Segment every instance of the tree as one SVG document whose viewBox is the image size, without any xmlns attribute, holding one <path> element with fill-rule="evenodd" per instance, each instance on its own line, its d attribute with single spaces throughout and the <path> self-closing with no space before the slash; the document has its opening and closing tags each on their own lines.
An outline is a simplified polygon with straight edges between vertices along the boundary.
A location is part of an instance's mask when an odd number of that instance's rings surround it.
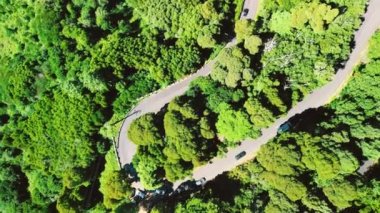
<svg viewBox="0 0 380 213">
<path fill-rule="evenodd" d="M 343 178 L 340 178 L 333 181 L 328 185 L 324 187 L 323 186 L 323 191 L 327 197 L 333 204 L 335 206 L 339 209 L 342 210 L 352 205 L 352 202 L 358 199 L 359 199 L 359 192 L 358 188 L 357 183 L 353 183 Z"/>
<path fill-rule="evenodd" d="M 371 180 L 368 184 L 363 187 L 359 192 L 360 194 L 359 199 L 360 197 L 360 202 L 364 204 L 365 208 L 361 211 L 366 212 L 375 212 L 379 210 L 380 208 L 380 203 L 378 202 L 380 199 L 380 182 L 376 180 Z"/>
<path fill-rule="evenodd" d="M 235 25 L 235 29 L 236 37 L 239 43 L 246 39 L 253 34 L 254 26 L 253 22 L 251 20 L 245 19 L 241 19 L 243 20 L 238 20 Z"/>
<path fill-rule="evenodd" d="M 251 123 L 249 122 L 248 115 L 242 111 L 236 111 L 229 109 L 224 111 L 219 114 L 218 119 L 216 123 L 216 127 L 219 135 L 229 141 L 233 142 L 237 142 L 248 137 L 255 137 L 259 134 L 253 130 L 252 127 Z"/>
<path fill-rule="evenodd" d="M 233 47 L 231 48 L 223 49 L 217 58 L 217 62 L 216 62 L 210 75 L 213 80 L 221 83 L 231 88 L 236 88 L 242 79 L 242 74 L 244 70 L 249 68 L 250 63 L 250 59 L 244 55 L 241 49 L 237 47 Z"/>
<path fill-rule="evenodd" d="M 293 177 L 289 176 L 282 176 L 272 172 L 270 172 L 265 171 L 260 174 L 260 179 L 262 179 L 265 183 L 267 187 L 273 188 L 283 193 L 292 201 L 296 201 L 301 199 L 307 195 L 307 189 L 305 185 Z"/>
<path fill-rule="evenodd" d="M 244 106 L 250 116 L 250 121 L 254 124 L 255 128 L 259 129 L 264 128 L 270 125 L 275 119 L 275 117 L 271 111 L 266 108 L 258 101 L 252 98 L 250 98 L 245 102 Z"/>
<path fill-rule="evenodd" d="M 153 190 L 158 188 L 162 186 L 162 184 L 160 181 L 161 175 L 160 177 L 159 170 L 161 169 L 157 164 L 157 159 L 156 159 L 152 156 L 148 154 L 141 152 L 141 148 L 134 156 L 132 162 L 137 172 L 140 179 L 140 181 L 143 187 L 148 190 Z"/>
<path fill-rule="evenodd" d="M 128 136 L 130 140 L 134 143 L 138 145 L 142 145 L 144 146 L 154 144 L 160 144 L 163 142 L 162 141 L 158 128 L 155 126 L 154 115 L 151 113 L 144 115 L 133 121 L 133 122 L 128 130 Z"/>
<path fill-rule="evenodd" d="M 321 199 L 317 196 L 310 194 L 309 195 L 303 198 L 302 201 L 302 202 L 305 206 L 311 210 L 318 212 L 325 213 L 331 213 L 333 212 L 329 207 L 328 203 Z"/>
<path fill-rule="evenodd" d="M 270 200 L 266 206 L 265 207 L 265 213 L 271 213 L 292 212 L 298 212 L 299 210 L 299 208 L 297 204 L 288 199 L 285 195 L 280 192 L 274 190 L 270 190 L 272 191 L 269 191 Z"/>
<path fill-rule="evenodd" d="M 263 145 L 257 155 L 257 161 L 268 171 L 272 171 L 280 175 L 290 175 L 294 176 L 297 175 L 298 171 L 303 169 L 303 165 L 301 161 L 301 154 L 297 151 L 295 146 L 290 146 L 292 145 L 285 146 L 279 143 L 272 143 L 274 142 Z"/>
<path fill-rule="evenodd" d="M 378 50 L 380 46 L 380 31 L 377 31 L 373 37 L 372 37 L 370 41 L 369 48 L 368 56 L 371 60 L 378 59 L 380 58 L 380 52 Z"/>
<path fill-rule="evenodd" d="M 291 13 L 290 13 L 286 11 L 284 12 L 275 12 L 272 16 L 270 23 L 270 28 L 272 31 L 277 33 L 281 35 L 291 34 L 291 26 L 292 28 L 291 21 Z"/>
<path fill-rule="evenodd" d="M 244 48 L 248 50 L 249 51 L 251 55 L 255 55 L 259 51 L 259 47 L 262 45 L 262 41 L 258 36 L 252 35 L 248 37 L 247 37 L 244 42 Z"/>
<path fill-rule="evenodd" d="M 100 185 L 99 191 L 103 194 L 103 202 L 105 207 L 109 209 L 114 209 L 120 202 L 124 200 L 128 200 L 131 196 L 133 191 L 126 178 L 119 169 L 117 164 L 116 157 L 113 150 L 110 150 L 106 155 L 106 161 L 105 168 L 101 174 L 99 181 Z"/>
<path fill-rule="evenodd" d="M 178 204 L 176 207 L 175 212 L 177 213 L 185 212 L 194 213 L 201 212 L 216 213 L 220 212 L 220 208 L 219 205 L 211 201 L 205 201 L 199 198 L 192 198 L 189 200 L 184 204 Z"/>
<path fill-rule="evenodd" d="M 172 164 L 170 163 L 166 163 L 164 166 L 165 174 L 166 179 L 171 182 L 175 182 L 176 180 L 180 180 L 185 178 L 191 174 L 191 170 L 189 168 L 185 168 L 181 163 Z"/>
<path fill-rule="evenodd" d="M 323 147 L 322 140 L 319 138 L 312 138 L 307 134 L 303 134 L 297 141 L 301 147 L 302 157 L 302 161 L 309 170 L 315 170 L 318 176 L 318 180 L 325 181 L 331 180 L 343 174 L 349 174 L 357 170 L 359 166 L 357 159 L 349 152 L 341 149 L 335 148 L 327 148 Z"/>
<path fill-rule="evenodd" d="M 380 141 L 378 138 L 377 140 L 369 141 L 362 141 L 360 142 L 360 146 L 363 152 L 363 155 L 370 159 L 376 160 L 380 158 Z"/>
</svg>

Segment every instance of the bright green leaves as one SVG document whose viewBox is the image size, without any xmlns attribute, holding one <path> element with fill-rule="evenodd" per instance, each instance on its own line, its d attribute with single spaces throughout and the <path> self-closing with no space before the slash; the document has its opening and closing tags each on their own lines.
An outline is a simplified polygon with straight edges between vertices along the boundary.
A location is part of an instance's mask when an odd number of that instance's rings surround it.
<svg viewBox="0 0 380 213">
<path fill-rule="evenodd" d="M 244 106 L 247 112 L 250 116 L 250 119 L 254 126 L 259 129 L 264 128 L 268 126 L 274 121 L 275 117 L 271 111 L 266 108 L 258 101 L 252 98 L 250 98 L 245 102 Z"/>
<path fill-rule="evenodd" d="M 380 31 L 377 31 L 373 37 L 371 38 L 369 47 L 368 58 L 372 60 L 376 59 L 380 59 L 380 50 L 379 52 L 380 46 Z"/>
<path fill-rule="evenodd" d="M 301 161 L 301 154 L 297 151 L 295 146 L 285 146 L 280 144 L 274 143 L 269 143 L 261 147 L 260 151 L 257 156 L 257 161 L 268 171 L 272 171 L 280 175 L 293 175 L 293 176 L 298 174 L 298 170 L 302 169 L 304 167 Z"/>
<path fill-rule="evenodd" d="M 342 178 L 336 180 L 332 182 L 327 186 L 323 188 L 323 191 L 330 201 L 339 209 L 344 209 L 350 206 L 351 206 L 352 202 L 355 200 L 359 199 L 359 190 L 357 184 L 358 183 L 351 182 L 348 180 Z"/>
<path fill-rule="evenodd" d="M 200 129 L 200 130 L 202 137 L 206 138 L 207 139 L 213 139 L 215 137 L 215 133 L 212 128 L 210 124 L 210 121 L 206 118 L 208 117 L 205 117 L 201 118 L 201 119 L 199 123 Z"/>
<path fill-rule="evenodd" d="M 322 145 L 327 142 L 320 138 L 313 138 L 307 134 L 303 134 L 297 139 L 298 143 L 301 147 L 302 157 L 302 161 L 309 170 L 314 170 L 317 174 L 319 180 L 323 182 L 328 181 L 337 177 L 340 175 L 344 175 L 349 174 L 357 170 L 358 166 L 359 167 L 357 159 L 349 152 L 344 150 L 331 148 L 326 148 Z"/>
<path fill-rule="evenodd" d="M 128 199 L 132 194 L 132 189 L 121 171 L 119 170 L 114 150 L 110 150 L 106 155 L 106 161 L 105 168 L 101 174 L 99 181 L 100 181 L 100 186 L 99 190 L 103 195 L 104 200 L 103 202 L 106 208 L 112 209 L 116 207 L 116 206 L 121 200 Z"/>
<path fill-rule="evenodd" d="M 214 66 L 212 73 L 210 74 L 212 79 L 221 83 L 231 88 L 237 87 L 242 80 L 242 74 L 245 69 L 249 69 L 250 63 L 250 59 L 246 56 L 244 56 L 243 52 L 237 47 L 223 49 L 219 56 L 218 56 L 216 64 Z"/>
<path fill-rule="evenodd" d="M 368 157 L 370 159 L 376 160 L 380 159 L 380 139 L 378 138 L 379 139 L 364 141 L 360 141 L 360 146 L 363 152 L 364 156 Z"/>
<path fill-rule="evenodd" d="M 380 92 L 378 84 L 380 77 L 380 69 L 379 71 L 380 61 L 374 60 L 359 69 L 343 91 L 340 98 L 332 102 L 331 107 L 337 116 L 333 121 L 349 126 L 350 134 L 357 142 L 366 157 L 376 160 L 380 157 L 380 130 L 377 125 L 378 121 L 378 116 L 380 112 L 379 108 Z"/>
<path fill-rule="evenodd" d="M 245 40 L 244 44 L 244 48 L 248 50 L 252 56 L 259 52 L 259 48 L 262 44 L 262 40 L 257 36 L 252 35 L 248 37 Z"/>
<path fill-rule="evenodd" d="M 134 155 L 133 159 L 133 163 L 134 167 L 138 173 L 139 178 L 141 183 L 144 188 L 148 190 L 152 190 L 158 188 L 162 186 L 162 183 L 158 180 L 162 179 L 159 173 L 159 169 L 160 169 L 157 161 L 154 157 L 149 154 L 144 153 L 140 148 L 137 153 Z"/>
<path fill-rule="evenodd" d="M 321 33 L 325 31 L 325 26 L 329 24 L 337 17 L 339 13 L 339 9 L 332 9 L 331 6 L 322 3 L 318 3 L 316 0 L 311 3 L 300 3 L 295 7 L 289 11 L 280 11 L 273 14 L 271 19 L 270 26 L 271 30 L 282 35 L 291 34 L 292 29 L 302 29 L 306 23 L 309 23 L 312 29 L 317 33 Z"/>
<path fill-rule="evenodd" d="M 220 212 L 220 207 L 218 204 L 214 203 L 211 201 L 206 202 L 199 198 L 192 198 L 185 203 L 185 204 L 178 204 L 175 210 L 176 213 L 180 213 L 184 212 L 193 213 L 205 212 L 210 213 L 216 213 Z"/>
<path fill-rule="evenodd" d="M 244 40 L 250 36 L 252 35 L 254 28 L 254 24 L 251 20 L 245 19 L 241 20 L 236 21 L 235 28 L 236 37 L 239 43 L 240 42 Z"/>
<path fill-rule="evenodd" d="M 154 144 L 161 144 L 162 140 L 157 127 L 155 126 L 154 121 L 153 114 L 145 114 L 137 119 L 133 122 L 128 130 L 128 136 L 132 142 L 138 145 L 145 145 L 143 146 Z"/>
<path fill-rule="evenodd" d="M 228 9 L 229 5 L 226 3 L 213 0 L 202 2 L 198 0 L 180 0 L 175 2 L 168 0 L 150 1 L 134 0 L 132 1 L 128 1 L 128 5 L 133 8 L 133 20 L 141 19 L 142 29 L 158 32 L 163 32 L 166 39 L 174 38 L 177 39 L 179 44 L 185 47 L 189 40 L 198 40 L 199 45 L 205 48 L 213 47 L 216 43 L 215 37 L 220 34 L 221 28 L 220 22 L 227 16 L 226 11 L 220 8 Z M 207 43 L 208 40 L 211 43 Z"/>
<path fill-rule="evenodd" d="M 270 189 L 269 194 L 270 199 L 268 203 L 265 207 L 265 213 L 273 213 L 292 212 L 299 212 L 298 205 L 290 200 L 282 193 L 276 190 L 271 190 Z"/>
<path fill-rule="evenodd" d="M 290 13 L 286 11 L 284 12 L 277 12 L 273 14 L 270 23 L 270 29 L 275 32 L 281 35 L 283 35 L 290 34 L 291 32 L 292 25 L 290 19 L 291 21 L 291 13 Z"/>
<path fill-rule="evenodd" d="M 211 151 L 215 145 L 213 141 L 216 135 L 215 130 L 207 116 L 209 112 L 202 110 L 202 106 L 184 97 L 178 97 L 168 104 L 167 110 L 162 117 L 160 114 L 146 114 L 136 120 L 131 124 L 128 135 L 134 142 L 139 139 L 138 147 L 138 151 L 134 157 L 133 163 L 145 188 L 153 189 L 159 187 L 162 183 L 161 179 L 165 178 L 169 181 L 173 182 L 186 177 L 190 174 L 193 168 L 200 165 L 213 154 Z M 162 125 L 162 129 L 155 126 Z"/>
<path fill-rule="evenodd" d="M 246 19 L 241 19 L 243 20 L 238 20 L 235 25 L 235 28 L 236 38 L 239 43 L 244 41 L 244 48 L 248 50 L 252 56 L 259 52 L 259 48 L 262 44 L 262 41 L 259 36 L 253 35 L 255 25 L 253 24 L 255 23 L 250 20 Z"/>
<path fill-rule="evenodd" d="M 226 139 L 227 140 L 233 142 L 237 142 L 241 140 L 251 136 L 254 137 L 258 135 L 258 132 L 254 132 L 254 131 L 250 122 L 249 121 L 248 115 L 242 111 L 235 111 L 231 109 L 229 109 L 220 113 L 218 117 L 218 120 L 215 125 L 218 131 L 219 136 Z"/>
<path fill-rule="evenodd" d="M 171 163 L 167 163 L 164 165 L 165 175 L 166 179 L 171 182 L 175 182 L 176 180 L 180 180 L 185 178 L 190 175 L 191 175 L 191 170 L 190 170 L 182 165 L 181 163 L 169 164 Z"/>
<path fill-rule="evenodd" d="M 307 193 L 307 189 L 305 185 L 301 182 L 290 176 L 282 176 L 272 172 L 268 172 L 266 171 L 260 174 L 260 178 L 263 179 L 268 186 L 273 188 L 283 193 L 292 201 L 296 201 L 302 199 Z"/>
</svg>

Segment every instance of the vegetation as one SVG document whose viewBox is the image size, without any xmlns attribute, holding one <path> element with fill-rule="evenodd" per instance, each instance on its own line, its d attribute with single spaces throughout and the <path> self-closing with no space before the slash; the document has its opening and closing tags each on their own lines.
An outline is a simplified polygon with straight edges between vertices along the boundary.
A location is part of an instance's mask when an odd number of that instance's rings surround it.
<svg viewBox="0 0 380 213">
<path fill-rule="evenodd" d="M 228 173 L 216 178 L 215 183 L 210 183 L 200 192 L 184 201 L 179 201 L 175 207 L 179 209 L 186 205 L 197 202 L 201 205 L 222 207 L 220 211 L 225 212 L 379 212 L 379 189 L 380 182 L 378 168 L 378 164 L 371 168 L 367 168 L 365 174 L 359 173 L 359 167 L 370 158 L 379 164 L 380 157 L 377 153 L 379 136 L 375 133 L 379 132 L 378 119 L 380 111 L 378 105 L 380 99 L 378 90 L 380 78 L 379 62 L 380 58 L 370 57 L 368 62 L 359 66 L 356 70 L 352 78 L 339 96 L 329 104 L 323 107 L 305 112 L 298 116 L 300 124 L 291 131 L 281 134 L 266 144 L 259 150 L 256 159 L 243 165 Z M 369 55 L 379 52 L 376 41 L 380 38 L 379 30 L 370 41 Z M 223 191 L 219 190 L 223 183 Z"/>
<path fill-rule="evenodd" d="M 49 211 L 72 212 L 93 210 L 103 212 L 107 209 L 121 209 L 130 202 L 129 198 L 132 193 L 130 182 L 114 163 L 115 157 L 110 149 L 111 139 L 115 136 L 116 124 L 131 109 L 138 99 L 151 92 L 191 73 L 199 68 L 209 56 L 232 37 L 231 33 L 237 4 L 242 5 L 239 1 L 226 0 L 222 1 L 211 0 L 171 1 L 164 0 L 150 1 L 114 1 L 76 0 L 60 1 L 56 0 L 40 1 L 0 1 L 0 134 L 1 164 L 0 184 L 1 192 L 0 209 L 7 212 L 39 212 Z M 139 133 L 130 135 L 143 145 L 162 146 L 163 140 L 155 140 L 162 137 L 161 129 L 154 129 L 153 123 L 145 122 L 146 126 L 139 124 L 135 128 L 146 128 L 153 132 L 149 135 Z M 208 141 L 213 135 L 207 125 L 208 120 L 202 119 L 202 131 Z M 187 169 L 188 165 L 174 167 L 166 166 L 166 171 L 173 170 L 173 179 L 178 178 L 176 170 Z M 188 159 L 188 153 L 181 152 L 181 157 Z M 147 116 L 145 121 L 152 121 L 152 117 Z M 105 157 L 106 163 L 102 172 Z M 173 146 L 179 142 L 173 141 Z M 194 157 L 194 162 L 200 157 Z"/>
<path fill-rule="evenodd" d="M 259 137 L 261 131 L 313 90 L 327 83 L 349 54 L 354 31 L 359 27 L 366 4 L 366 0 L 306 0 L 264 0 L 256 22 L 251 20 L 236 21 L 242 9 L 243 0 L 161 0 L 97 1 L 93 0 L 41 1 L 6 0 L 0 2 L 0 208 L 6 212 L 77 212 L 136 211 L 136 207 L 129 198 L 133 195 L 132 180 L 118 167 L 110 141 L 118 130 L 118 123 L 140 98 L 194 72 L 211 56 L 218 55 L 210 76 L 197 78 L 186 93 L 172 101 L 158 113 L 143 115 L 132 123 L 127 135 L 138 147 L 133 163 L 143 186 L 149 190 L 160 188 L 166 180 L 171 182 L 188 177 L 194 168 L 204 164 L 244 139 Z M 173 212 L 244 212 L 291 212 L 310 211 L 323 212 L 354 211 L 373 212 L 379 209 L 379 180 L 369 175 L 365 177 L 356 172 L 366 159 L 378 160 L 380 156 L 378 68 L 380 64 L 380 32 L 371 41 L 367 64 L 360 66 L 353 78 L 338 99 L 322 109 L 320 119 L 290 133 L 284 133 L 263 147 L 255 160 L 238 168 L 224 177 L 232 186 L 225 184 L 227 190 L 235 190 L 229 197 L 217 195 L 215 187 L 207 186 L 204 191 L 173 206 Z M 233 30 L 236 35 L 238 45 L 220 50 L 233 36 Z M 154 211 L 167 210 L 158 206 Z"/>
<path fill-rule="evenodd" d="M 262 1 L 263 7 L 259 14 L 257 22 L 250 20 L 240 20 L 236 22 L 234 30 L 237 38 L 237 45 L 221 50 L 215 61 L 210 76 L 199 78 L 193 82 L 186 94 L 171 102 L 158 113 L 153 115 L 149 114 L 151 124 L 140 125 L 145 117 L 136 120 L 131 126 L 129 137 L 139 147 L 139 151 L 135 156 L 139 175 L 142 180 L 148 179 L 157 187 L 162 185 L 155 183 L 159 180 L 167 180 L 171 182 L 187 177 L 194 167 L 202 165 L 217 155 L 221 155 L 230 147 L 235 146 L 245 139 L 259 137 L 263 128 L 267 127 L 275 120 L 312 91 L 330 81 L 336 70 L 349 54 L 354 31 L 361 24 L 360 17 L 365 11 L 365 1 L 268 1 Z M 276 164 L 262 156 L 259 161 L 270 168 L 259 176 L 267 181 L 264 186 L 281 192 L 295 191 L 288 199 L 293 202 L 303 199 L 306 195 L 306 186 L 296 178 L 305 170 L 316 171 L 318 181 L 325 182 L 343 174 L 350 174 L 358 168 L 358 162 L 348 151 L 338 151 L 333 147 L 327 149 L 321 148 L 322 137 L 311 134 L 296 137 L 291 140 L 309 141 L 309 143 L 293 147 L 271 147 L 266 150 L 268 156 L 273 156 L 274 150 L 280 149 L 282 153 L 278 156 L 281 160 Z M 147 138 L 157 134 L 156 145 L 147 145 L 146 140 L 134 136 L 143 133 Z M 362 131 L 366 135 L 373 130 L 370 128 Z M 308 157 L 301 158 L 298 148 Z M 153 189 L 153 184 L 145 184 L 146 188 Z M 283 164 L 294 163 L 291 169 Z M 302 160 L 303 165 L 296 164 Z M 372 147 L 367 148 L 372 151 Z"/>
</svg>

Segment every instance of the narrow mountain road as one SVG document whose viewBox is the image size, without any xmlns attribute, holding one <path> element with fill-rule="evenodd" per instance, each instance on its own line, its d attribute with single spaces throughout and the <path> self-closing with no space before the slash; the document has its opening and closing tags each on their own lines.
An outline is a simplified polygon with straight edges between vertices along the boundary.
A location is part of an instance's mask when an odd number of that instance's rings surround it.
<svg viewBox="0 0 380 213">
<path fill-rule="evenodd" d="M 195 73 L 161 90 L 159 90 L 144 99 L 134 108 L 131 111 L 124 121 L 120 130 L 118 140 L 117 147 L 117 151 L 121 166 L 122 167 L 132 162 L 132 159 L 137 150 L 136 145 L 130 141 L 127 135 L 130 124 L 137 118 L 144 114 L 149 113 L 156 113 L 163 107 L 177 96 L 184 94 L 187 90 L 191 81 L 201 76 L 205 76 L 209 75 L 216 60 L 211 60 L 201 68 Z M 245 17 L 242 13 L 241 19 L 252 19 L 256 16 L 257 10 L 259 4 L 259 0 L 246 0 L 244 4 L 244 8 L 248 8 L 249 10 L 248 14 Z M 226 45 L 226 48 L 236 45 L 236 39 L 234 39 Z"/>
<path fill-rule="evenodd" d="M 365 19 L 360 28 L 355 34 L 355 46 L 344 68 L 339 70 L 331 82 L 308 95 L 304 100 L 300 102 L 289 111 L 287 115 L 275 121 L 269 128 L 262 130 L 262 136 L 254 140 L 248 139 L 242 142 L 241 145 L 228 151 L 225 157 L 221 158 L 216 158 L 212 160 L 213 163 L 196 168 L 193 174 L 193 178 L 196 180 L 203 178 L 207 180 L 212 180 L 218 175 L 230 170 L 243 163 L 254 158 L 262 145 L 266 143 L 277 135 L 277 131 L 281 124 L 285 122 L 295 115 L 303 112 L 311 108 L 317 108 L 328 104 L 332 99 L 338 95 L 350 78 L 356 65 L 360 62 L 366 50 L 371 37 L 380 26 L 380 14 L 379 10 L 380 6 L 380 0 L 371 0 L 366 13 L 364 17 Z M 239 160 L 235 160 L 235 156 L 244 151 L 249 154 Z M 183 182 L 184 181 L 179 181 L 174 184 L 174 188 Z"/>
<path fill-rule="evenodd" d="M 344 68 L 339 70 L 330 83 L 316 90 L 307 96 L 287 113 L 287 115 L 275 121 L 269 128 L 262 130 L 262 136 L 254 140 L 250 139 L 244 140 L 239 146 L 229 150 L 223 158 L 214 158 L 211 163 L 199 167 L 194 170 L 192 178 L 196 180 L 204 178 L 208 181 L 213 179 L 218 175 L 231 170 L 237 166 L 246 162 L 254 158 L 262 145 L 266 143 L 277 135 L 277 131 L 281 124 L 285 122 L 295 115 L 301 113 L 310 108 L 317 108 L 325 105 L 338 95 L 351 76 L 353 72 L 354 67 L 360 62 L 368 44 L 369 39 L 380 26 L 380 0 L 371 0 L 366 13 L 364 17 L 365 19 L 360 28 L 355 34 L 355 46 Z M 121 130 L 118 151 L 122 165 L 130 163 L 133 155 L 136 151 L 136 147 L 128 140 L 127 133 L 128 127 L 132 121 L 141 115 L 150 112 L 157 112 L 167 103 L 175 97 L 184 93 L 188 87 L 189 83 L 198 76 L 207 75 L 210 73 L 214 61 L 211 61 L 196 73 L 180 82 L 176 83 L 169 87 L 143 100 L 133 111 L 141 112 L 134 114 L 126 119 Z M 235 156 L 244 151 L 248 154 L 242 158 L 236 161 Z M 173 189 L 175 189 L 186 180 L 182 180 L 174 183 Z M 250 13 L 250 19 L 256 14 Z M 246 5 L 250 5 L 246 1 Z M 254 5 L 258 6 L 258 2 Z M 251 8 L 250 10 L 256 11 Z"/>
</svg>

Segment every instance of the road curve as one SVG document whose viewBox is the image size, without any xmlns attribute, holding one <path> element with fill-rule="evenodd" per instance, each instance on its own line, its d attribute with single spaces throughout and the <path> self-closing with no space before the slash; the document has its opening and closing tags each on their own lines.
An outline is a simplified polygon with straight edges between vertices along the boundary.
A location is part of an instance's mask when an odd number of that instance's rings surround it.
<svg viewBox="0 0 380 213">
<path fill-rule="evenodd" d="M 156 113 L 163 107 L 177 96 L 184 94 L 188 89 L 190 82 L 197 78 L 197 77 L 209 75 L 216 60 L 211 60 L 201 68 L 195 73 L 163 89 L 157 91 L 153 93 L 146 98 L 139 102 L 139 104 L 134 108 L 131 111 L 126 117 L 119 132 L 117 147 L 117 153 L 119 158 L 120 164 L 122 168 L 126 165 L 131 163 L 133 157 L 137 150 L 136 145 L 129 140 L 127 133 L 129 127 L 132 122 L 137 118 L 144 114 L 149 113 Z M 241 15 L 241 19 L 251 19 L 256 16 L 257 10 L 259 4 L 259 0 L 245 0 L 244 8 L 249 8 L 249 13 L 245 16 Z M 227 43 L 226 48 L 236 45 L 236 39 L 232 39 L 231 42 Z"/>
<path fill-rule="evenodd" d="M 262 130 L 262 136 L 254 140 L 250 139 L 245 140 L 237 147 L 229 150 L 223 158 L 214 158 L 211 163 L 195 168 L 192 178 L 196 180 L 204 178 L 208 181 L 213 179 L 218 175 L 230 170 L 243 163 L 254 158 L 261 146 L 276 136 L 279 126 L 295 115 L 303 112 L 308 109 L 323 106 L 329 103 L 332 99 L 338 95 L 351 76 L 353 72 L 354 67 L 361 61 L 362 55 L 365 51 L 369 40 L 374 33 L 380 26 L 380 13 L 377 11 L 380 6 L 380 0 L 371 0 L 364 17 L 365 19 L 360 28 L 355 34 L 355 47 L 350 55 L 350 57 L 343 69 L 338 70 L 332 81 L 321 88 L 317 89 L 307 96 L 290 110 L 287 115 L 278 119 L 268 128 Z M 215 61 L 210 61 L 195 74 L 156 93 L 141 101 L 134 111 L 140 110 L 140 113 L 134 114 L 126 119 L 121 129 L 120 136 L 120 144 L 117 149 L 119 154 L 122 165 L 130 163 L 133 155 L 136 151 L 136 147 L 127 139 L 127 129 L 132 121 L 141 115 L 150 112 L 157 112 L 167 103 L 175 97 L 184 93 L 187 89 L 190 82 L 198 76 L 204 76 L 209 74 Z M 248 154 L 239 160 L 235 160 L 235 156 L 245 150 Z M 182 180 L 174 183 L 173 189 L 175 189 L 186 180 Z M 250 17 L 254 17 L 253 13 Z"/>
<path fill-rule="evenodd" d="M 371 37 L 380 26 L 380 14 L 379 10 L 380 6 L 380 0 L 371 0 L 366 13 L 364 16 L 365 19 L 360 28 L 355 34 L 355 47 L 350 55 L 350 57 L 343 69 L 338 70 L 332 81 L 308 95 L 304 100 L 300 102 L 289 111 L 286 116 L 282 117 L 277 120 L 268 128 L 262 130 L 262 136 L 254 140 L 248 139 L 243 141 L 240 146 L 229 150 L 223 158 L 216 158 L 212 160 L 213 164 L 207 164 L 203 166 L 196 168 L 193 173 L 193 178 L 196 180 L 203 178 L 207 180 L 212 180 L 218 175 L 230 170 L 243 163 L 254 158 L 261 146 L 266 143 L 277 135 L 277 131 L 281 124 L 285 122 L 295 115 L 303 112 L 308 109 L 321 107 L 329 103 L 332 99 L 338 95 L 350 78 L 356 65 L 360 62 L 367 48 L 368 43 Z M 243 151 L 246 151 L 247 155 L 239 160 L 235 160 L 235 156 Z M 174 184 L 174 188 L 183 182 L 184 181 L 179 181 Z"/>
</svg>

